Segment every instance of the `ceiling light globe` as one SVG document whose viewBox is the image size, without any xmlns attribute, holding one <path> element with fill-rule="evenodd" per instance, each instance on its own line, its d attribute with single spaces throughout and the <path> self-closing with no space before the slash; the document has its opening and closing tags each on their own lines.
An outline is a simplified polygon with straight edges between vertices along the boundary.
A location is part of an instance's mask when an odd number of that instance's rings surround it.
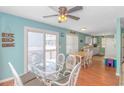
<svg viewBox="0 0 124 93">
<path fill-rule="evenodd" d="M 65 16 L 64 20 L 67 21 L 67 17 Z"/>
<path fill-rule="evenodd" d="M 61 16 L 60 17 L 59 15 L 58 20 L 61 20 Z"/>
<path fill-rule="evenodd" d="M 66 15 L 61 15 L 62 18 L 66 17 L 64 16 Z"/>
</svg>

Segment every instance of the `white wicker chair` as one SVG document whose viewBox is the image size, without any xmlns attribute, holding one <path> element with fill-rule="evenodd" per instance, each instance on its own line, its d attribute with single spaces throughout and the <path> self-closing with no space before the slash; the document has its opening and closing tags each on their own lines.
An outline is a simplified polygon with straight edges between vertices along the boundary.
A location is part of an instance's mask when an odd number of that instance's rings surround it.
<svg viewBox="0 0 124 93">
<path fill-rule="evenodd" d="M 88 49 L 89 50 L 85 50 L 85 56 L 83 62 L 84 60 L 85 65 L 87 65 L 87 66 L 92 63 L 92 61 L 93 51 Z"/>
<path fill-rule="evenodd" d="M 93 64 L 92 63 L 93 52 L 94 51 L 90 50 L 89 55 L 89 61 L 88 59 L 89 64 Z"/>
<path fill-rule="evenodd" d="M 89 53 L 89 49 L 84 49 L 85 55 L 82 61 L 82 65 L 83 65 L 85 69 L 86 65 L 88 65 L 88 61 Z"/>
<path fill-rule="evenodd" d="M 61 71 L 62 71 L 65 63 L 65 55 L 63 53 L 59 53 L 61 54 L 58 54 L 57 59 L 57 65 L 61 68 L 59 70 L 60 72 L 58 74 L 57 72 L 57 77 L 58 77 Z"/>
<path fill-rule="evenodd" d="M 12 64 L 9 62 L 8 64 L 11 70 L 14 77 L 14 85 L 17 86 L 24 86 L 22 85 L 27 86 L 45 86 L 45 84 L 41 79 L 37 79 L 39 78 L 35 76 L 36 75 L 30 72 L 23 74 L 25 75 L 19 76 Z"/>
<path fill-rule="evenodd" d="M 78 78 L 81 66 L 81 63 L 77 63 L 79 64 L 75 65 L 70 74 L 67 81 L 66 82 L 62 82 L 62 80 L 54 81 L 53 80 L 52 85 L 59 86 L 75 86 Z M 65 78 L 62 79 L 65 80 Z M 66 78 L 67 78 L 67 77 L 66 76 Z"/>
<path fill-rule="evenodd" d="M 14 77 L 14 85 L 17 86 L 22 86 L 23 84 L 18 74 L 11 63 L 10 62 L 8 63 Z"/>
<path fill-rule="evenodd" d="M 37 53 L 32 53 L 30 59 L 29 63 L 30 62 L 28 65 L 28 70 L 38 75 L 41 74 L 34 68 L 37 67 L 39 65 L 43 65 L 41 59 L 41 55 Z"/>
<path fill-rule="evenodd" d="M 61 54 L 58 54 L 57 59 L 57 66 L 58 64 L 62 71 L 63 69 L 63 67 L 65 63 L 65 55 L 63 53 L 59 53 Z"/>
<path fill-rule="evenodd" d="M 66 70 L 64 72 L 64 76 L 66 73 L 70 73 L 76 64 L 76 56 L 72 55 L 68 55 L 70 56 L 67 56 L 66 61 Z"/>
</svg>

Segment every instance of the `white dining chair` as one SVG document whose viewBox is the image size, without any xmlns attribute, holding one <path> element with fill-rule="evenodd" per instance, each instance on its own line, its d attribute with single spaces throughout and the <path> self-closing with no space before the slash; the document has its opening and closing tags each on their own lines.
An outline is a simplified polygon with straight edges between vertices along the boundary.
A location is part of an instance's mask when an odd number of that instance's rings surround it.
<svg viewBox="0 0 124 93">
<path fill-rule="evenodd" d="M 75 86 L 76 85 L 79 74 L 81 67 L 81 63 L 77 63 L 79 64 L 75 65 L 71 72 L 69 76 L 62 79 L 60 79 L 56 81 L 52 81 L 51 84 L 51 85 L 58 86 Z M 66 80 L 67 80 L 67 81 L 66 82 Z"/>
<path fill-rule="evenodd" d="M 85 68 L 88 63 L 89 51 L 89 49 L 84 49 L 85 54 L 83 59 L 82 60 L 82 64 L 84 68 Z"/>
<path fill-rule="evenodd" d="M 11 63 L 9 62 L 8 64 L 11 70 L 14 77 L 14 85 L 17 86 L 22 86 L 23 84 L 18 74 Z"/>
<path fill-rule="evenodd" d="M 70 56 L 67 56 L 66 61 L 66 70 L 64 72 L 64 76 L 66 73 L 70 73 L 76 64 L 76 56 L 72 55 L 68 55 Z"/>
<path fill-rule="evenodd" d="M 88 60 L 89 58 L 88 62 L 89 64 L 93 64 L 92 63 L 93 51 L 91 49 L 89 53 L 89 57 Z"/>
<path fill-rule="evenodd" d="M 58 64 L 60 68 L 61 66 L 61 70 L 63 70 L 63 67 L 65 63 L 65 55 L 62 53 L 61 53 L 57 55 L 57 66 Z"/>
<path fill-rule="evenodd" d="M 84 61 L 87 66 L 91 64 L 92 62 L 93 51 L 92 50 L 88 50 L 86 53 L 84 60 Z"/>
<path fill-rule="evenodd" d="M 62 53 L 61 53 L 57 55 L 57 64 L 59 67 L 59 71 L 61 71 L 57 73 L 57 77 L 58 77 L 60 73 L 63 69 L 65 62 L 65 55 Z"/>
<path fill-rule="evenodd" d="M 32 53 L 29 60 L 30 60 L 28 66 L 28 70 L 29 70 L 34 73 L 37 74 L 39 74 L 39 72 L 33 68 L 39 66 L 37 65 L 42 65 L 43 61 L 42 63 L 41 55 L 37 53 Z"/>
<path fill-rule="evenodd" d="M 40 78 L 39 80 L 37 76 L 34 76 L 36 75 L 30 72 L 26 73 L 21 76 L 20 77 L 11 63 L 10 61 L 8 64 L 14 77 L 14 85 L 17 86 L 24 86 L 22 85 L 27 86 L 45 86 L 45 84 Z"/>
</svg>

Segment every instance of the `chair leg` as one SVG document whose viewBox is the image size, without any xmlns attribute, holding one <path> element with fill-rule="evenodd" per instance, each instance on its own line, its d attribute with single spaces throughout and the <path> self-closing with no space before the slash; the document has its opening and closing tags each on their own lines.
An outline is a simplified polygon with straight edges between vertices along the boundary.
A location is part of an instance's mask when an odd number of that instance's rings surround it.
<svg viewBox="0 0 124 93">
<path fill-rule="evenodd" d="M 81 64 L 85 69 L 85 62 L 84 61 L 80 62 L 83 64 Z"/>
<path fill-rule="evenodd" d="M 90 65 L 90 58 L 88 61 L 88 65 Z"/>
<path fill-rule="evenodd" d="M 92 64 L 92 59 L 90 59 L 90 64 Z"/>
<path fill-rule="evenodd" d="M 85 67 L 86 69 L 85 65 L 85 62 L 83 62 L 84 69 Z"/>
<path fill-rule="evenodd" d="M 90 63 L 91 64 L 92 64 L 92 60 L 93 61 L 91 57 L 89 61 Z"/>
<path fill-rule="evenodd" d="M 89 60 L 86 61 L 87 67 L 89 66 Z"/>
</svg>

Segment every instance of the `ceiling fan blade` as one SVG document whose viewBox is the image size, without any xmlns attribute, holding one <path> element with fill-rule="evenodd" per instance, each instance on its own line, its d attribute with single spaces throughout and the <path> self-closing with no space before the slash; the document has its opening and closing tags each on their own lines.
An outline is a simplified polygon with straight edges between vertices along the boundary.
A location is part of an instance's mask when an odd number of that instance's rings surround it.
<svg viewBox="0 0 124 93">
<path fill-rule="evenodd" d="M 56 12 L 60 11 L 54 6 L 48 6 L 48 7 Z"/>
<path fill-rule="evenodd" d="M 70 13 L 78 11 L 83 9 L 83 7 L 81 6 L 77 6 L 75 7 L 74 7 L 68 10 L 68 13 Z"/>
<path fill-rule="evenodd" d="M 43 18 L 54 17 L 59 15 L 57 14 L 53 15 L 43 16 Z"/>
<path fill-rule="evenodd" d="M 67 15 L 68 17 L 75 20 L 79 20 L 81 18 L 71 15 Z"/>
</svg>

